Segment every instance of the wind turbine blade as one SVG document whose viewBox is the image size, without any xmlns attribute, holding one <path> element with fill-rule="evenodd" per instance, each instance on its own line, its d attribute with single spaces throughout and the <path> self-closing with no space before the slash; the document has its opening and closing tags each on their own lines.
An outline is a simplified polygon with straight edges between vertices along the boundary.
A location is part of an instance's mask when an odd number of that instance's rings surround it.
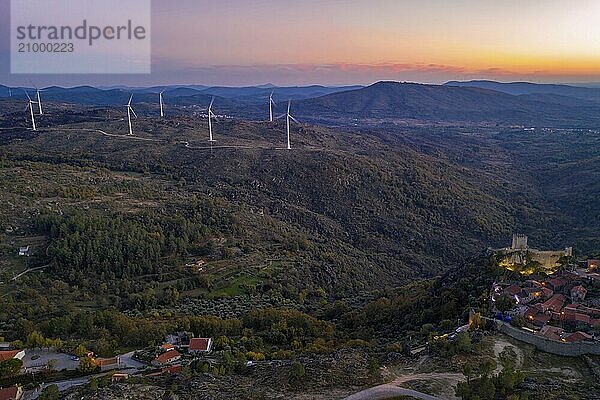
<svg viewBox="0 0 600 400">
<path fill-rule="evenodd" d="M 291 106 L 291 100 L 289 100 L 288 103 L 288 114 L 289 114 Z"/>
<path fill-rule="evenodd" d="M 213 97 L 210 104 L 209 109 L 210 110 L 211 109 L 213 104 L 214 104 L 215 98 Z"/>
<path fill-rule="evenodd" d="M 292 115 L 289 115 L 290 119 L 292 119 L 294 122 L 299 123 L 301 123 L 299 121 L 295 119 Z"/>
<path fill-rule="evenodd" d="M 137 117 L 138 119 L 138 117 L 134 110 L 132 110 L 134 109 L 130 107 L 131 112 L 132 112 L 136 119 Z"/>
<path fill-rule="evenodd" d="M 31 98 L 27 92 L 27 91 L 24 90 L 25 93 L 30 102 L 32 101 Z"/>
<path fill-rule="evenodd" d="M 130 106 L 132 101 L 133 95 L 134 94 L 131 94 L 128 104 Z"/>
<path fill-rule="evenodd" d="M 283 114 L 277 117 L 276 118 L 276 119 L 280 119 L 287 116 L 287 114 Z"/>
</svg>

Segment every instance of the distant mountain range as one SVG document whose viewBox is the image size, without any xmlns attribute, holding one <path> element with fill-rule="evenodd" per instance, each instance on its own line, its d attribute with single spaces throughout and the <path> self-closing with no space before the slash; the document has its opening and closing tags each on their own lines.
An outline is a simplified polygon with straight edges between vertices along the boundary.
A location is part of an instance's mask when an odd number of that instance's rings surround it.
<svg viewBox="0 0 600 400">
<path fill-rule="evenodd" d="M 209 98 L 214 96 L 242 103 L 255 104 L 266 102 L 272 92 L 279 103 L 289 100 L 298 100 L 312 98 L 338 92 L 362 88 L 362 86 L 348 86 L 334 87 L 316 86 L 278 87 L 271 85 L 267 85 L 247 87 L 210 87 L 198 85 L 190 85 L 188 86 L 157 86 L 145 88 L 132 88 L 123 86 L 103 87 L 82 86 L 70 88 L 64 88 L 55 86 L 43 88 L 44 98 L 49 100 L 92 105 L 102 105 L 107 106 L 124 104 L 132 92 L 134 94 L 137 102 L 155 102 L 157 94 L 162 91 L 165 97 L 175 98 L 201 95 Z M 34 88 L 15 87 L 11 88 L 13 97 L 25 99 L 25 91 L 29 92 L 30 96 L 36 92 Z M 0 84 L 0 98 L 9 97 L 9 88 Z"/>
<path fill-rule="evenodd" d="M 572 97 L 550 94 L 539 94 L 515 95 L 489 89 L 476 87 L 444 85 L 426 85 L 410 83 L 380 82 L 371 86 L 356 90 L 336 93 L 313 99 L 297 102 L 294 106 L 296 116 L 306 118 L 339 119 L 343 118 L 361 120 L 403 119 L 444 122 L 449 121 L 482 122 L 563 126 L 600 125 L 600 104 L 595 102 Z"/>
<path fill-rule="evenodd" d="M 273 93 L 277 104 L 275 113 L 283 113 L 288 99 L 294 100 L 292 113 L 304 122 L 347 125 L 354 125 L 378 123 L 384 120 L 407 120 L 437 122 L 466 122 L 542 126 L 579 127 L 600 127 L 600 89 L 577 87 L 565 85 L 541 85 L 529 83 L 503 83 L 488 81 L 472 81 L 468 82 L 449 82 L 444 85 L 428 85 L 412 83 L 380 82 L 367 87 L 357 86 L 335 87 L 316 86 L 296 87 L 274 87 L 270 85 L 247 87 L 161 86 L 145 88 L 129 88 L 123 87 L 99 88 L 84 86 L 72 88 L 50 87 L 44 89 L 43 97 L 46 101 L 105 107 L 122 106 L 127 103 L 130 94 L 134 92 L 134 102 L 143 112 L 157 106 L 159 92 L 164 91 L 165 102 L 171 107 L 170 113 L 187 113 L 189 108 L 202 109 L 215 97 L 215 108 L 219 113 L 246 119 L 266 119 L 269 94 Z M 13 98 L 25 100 L 25 89 L 33 97 L 35 89 L 12 88 Z M 9 88 L 0 85 L 0 98 L 8 98 Z"/>
<path fill-rule="evenodd" d="M 447 82 L 444 86 L 461 87 L 473 87 L 492 90 L 513 95 L 551 95 L 577 98 L 583 100 L 600 101 L 600 88 L 584 87 L 580 87 L 568 85 L 548 84 L 537 84 L 525 82 L 501 83 L 501 82 L 482 80 L 475 80 L 463 82 L 455 81 Z"/>
</svg>

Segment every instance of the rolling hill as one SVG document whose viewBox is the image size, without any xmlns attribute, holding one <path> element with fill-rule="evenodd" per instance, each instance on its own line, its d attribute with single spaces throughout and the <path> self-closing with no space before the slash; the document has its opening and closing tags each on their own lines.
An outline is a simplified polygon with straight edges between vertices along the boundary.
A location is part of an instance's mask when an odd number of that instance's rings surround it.
<svg viewBox="0 0 600 400">
<path fill-rule="evenodd" d="M 597 116 L 600 106 L 593 104 L 583 107 L 579 104 L 566 107 L 562 104 L 557 104 L 555 100 L 545 102 L 538 99 L 528 99 L 487 89 L 391 82 L 380 82 L 366 88 L 323 96 L 318 98 L 297 102 L 295 108 L 297 116 L 308 118 L 320 118 L 335 121 L 343 118 L 359 120 L 368 119 L 382 119 L 413 120 L 448 122 L 452 121 L 497 123 L 504 124 L 577 125 L 600 125 L 600 120 Z"/>
<path fill-rule="evenodd" d="M 451 81 L 446 83 L 445 86 L 458 87 L 468 87 L 492 90 L 513 95 L 551 95 L 568 97 L 585 100 L 594 101 L 600 101 L 600 88 L 579 87 L 570 85 L 546 84 L 538 84 L 526 82 L 515 82 L 507 83 L 484 80 L 475 80 L 473 81 Z"/>
</svg>

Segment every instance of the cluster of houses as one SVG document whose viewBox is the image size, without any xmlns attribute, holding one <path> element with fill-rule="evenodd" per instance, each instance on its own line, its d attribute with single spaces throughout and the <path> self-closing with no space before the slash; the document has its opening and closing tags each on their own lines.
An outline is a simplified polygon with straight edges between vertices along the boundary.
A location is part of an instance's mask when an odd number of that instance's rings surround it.
<svg viewBox="0 0 600 400">
<path fill-rule="evenodd" d="M 211 353 L 213 343 L 213 338 L 198 338 L 190 337 L 185 331 L 180 333 L 168 335 L 165 342 L 160 346 L 155 357 L 149 364 L 159 370 L 146 375 L 150 377 L 165 374 L 176 374 L 181 372 L 182 366 L 182 358 L 195 358 L 203 354 Z"/>
<path fill-rule="evenodd" d="M 166 337 L 165 343 L 150 351 L 151 357 L 143 361 L 150 369 L 145 371 L 145 376 L 150 377 L 159 376 L 165 374 L 177 374 L 181 372 L 183 359 L 192 360 L 200 356 L 211 352 L 213 345 L 213 338 L 196 338 L 189 334 L 184 332 L 180 332 Z M 113 371 L 118 371 L 110 376 L 113 381 L 119 381 L 126 380 L 129 376 L 126 372 L 128 367 L 127 363 L 122 363 L 120 356 L 108 358 L 96 358 L 92 352 L 89 352 L 83 356 L 92 359 L 102 372 Z M 0 343 L 0 362 L 15 359 L 23 360 L 25 356 L 25 350 L 10 350 L 10 345 L 7 343 Z M 22 388 L 18 386 L 6 388 L 0 388 L 0 400 L 19 400 L 23 394 Z M 123 370 L 121 373 L 117 370 Z"/>
<path fill-rule="evenodd" d="M 585 271 L 561 271 L 551 276 L 539 280 L 530 279 L 523 282 L 507 283 L 494 283 L 492 290 L 491 300 L 494 304 L 500 296 L 507 295 L 514 299 L 515 308 L 507 313 L 512 319 L 522 315 L 526 327 L 549 339 L 564 342 L 572 342 L 591 341 L 595 340 L 596 329 L 600 324 L 600 299 L 588 299 L 588 288 L 593 285 L 600 285 L 600 276 L 596 273 L 599 263 L 595 260 L 590 260 Z"/>
</svg>

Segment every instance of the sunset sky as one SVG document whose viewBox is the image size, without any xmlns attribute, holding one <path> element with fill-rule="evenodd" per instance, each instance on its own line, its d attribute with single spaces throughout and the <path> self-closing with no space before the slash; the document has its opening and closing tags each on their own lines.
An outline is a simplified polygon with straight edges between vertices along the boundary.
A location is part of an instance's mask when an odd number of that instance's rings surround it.
<svg viewBox="0 0 600 400">
<path fill-rule="evenodd" d="M 152 76 L 35 76 L 46 84 L 147 84 L 188 83 L 218 85 L 245 85 L 271 83 L 282 85 L 311 84 L 366 84 L 381 80 L 394 80 L 439 83 L 454 79 L 492 79 L 504 81 L 526 80 L 536 82 L 600 82 L 600 0 L 419 0 L 297 0 L 180 0 L 162 1 L 154 0 L 153 5 L 152 37 L 153 71 Z M 0 0 L 2 42 L 0 46 L 1 62 L 0 83 L 26 83 L 32 78 L 25 76 L 10 76 L 7 69 L 8 49 L 8 0 Z"/>
</svg>

